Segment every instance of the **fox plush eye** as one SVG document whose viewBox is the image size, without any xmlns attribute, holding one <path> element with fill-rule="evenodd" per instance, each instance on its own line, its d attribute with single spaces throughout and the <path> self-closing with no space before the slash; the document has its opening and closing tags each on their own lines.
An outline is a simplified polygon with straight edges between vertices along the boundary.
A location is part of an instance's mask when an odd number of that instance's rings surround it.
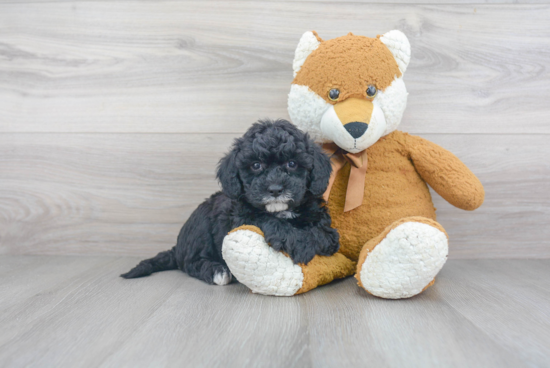
<svg viewBox="0 0 550 368">
<path fill-rule="evenodd" d="M 340 93 L 340 91 L 338 89 L 334 88 L 328 92 L 328 96 L 331 101 L 335 101 L 338 100 Z"/>
<path fill-rule="evenodd" d="M 250 167 L 252 171 L 258 171 L 262 169 L 262 167 L 261 163 L 257 162 L 256 162 L 254 163 L 250 166 Z"/>
<path fill-rule="evenodd" d="M 291 160 L 292 161 L 288 161 L 286 166 L 288 167 L 286 168 L 292 169 L 290 170 L 296 169 L 298 165 L 295 161 Z"/>
<path fill-rule="evenodd" d="M 374 98 L 376 96 L 377 92 L 377 90 L 375 86 L 371 85 L 369 85 L 366 91 L 367 96 L 370 98 Z"/>
</svg>

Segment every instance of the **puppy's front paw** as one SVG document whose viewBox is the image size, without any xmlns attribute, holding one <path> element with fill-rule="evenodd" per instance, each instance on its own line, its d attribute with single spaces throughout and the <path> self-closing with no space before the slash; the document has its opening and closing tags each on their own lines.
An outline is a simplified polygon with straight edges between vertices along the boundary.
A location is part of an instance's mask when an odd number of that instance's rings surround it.
<svg viewBox="0 0 550 368">
<path fill-rule="evenodd" d="M 296 244 L 289 250 L 288 254 L 294 263 L 298 263 L 307 264 L 315 257 L 315 250 L 311 244 Z"/>
<path fill-rule="evenodd" d="M 286 251 L 287 247 L 286 246 L 286 239 L 278 235 L 272 235 L 270 236 L 266 236 L 265 238 L 268 243 L 274 250 L 279 251 Z"/>
<path fill-rule="evenodd" d="M 340 246 L 339 240 L 339 236 L 338 232 L 334 229 L 330 228 L 330 229 L 325 230 L 324 236 L 317 237 L 316 247 L 318 255 L 329 256 L 335 254 L 339 250 Z"/>
<path fill-rule="evenodd" d="M 273 234 L 265 238 L 274 250 L 286 252 L 295 264 L 301 263 L 302 264 L 306 264 L 310 262 L 316 254 L 316 248 L 312 241 L 311 237 L 307 233 L 301 232 L 292 232 L 285 234 Z"/>
</svg>

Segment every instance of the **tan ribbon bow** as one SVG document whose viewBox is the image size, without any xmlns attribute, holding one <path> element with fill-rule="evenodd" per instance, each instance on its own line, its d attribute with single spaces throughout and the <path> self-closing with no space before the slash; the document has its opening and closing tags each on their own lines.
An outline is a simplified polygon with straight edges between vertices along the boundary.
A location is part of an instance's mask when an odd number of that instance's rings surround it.
<svg viewBox="0 0 550 368">
<path fill-rule="evenodd" d="M 331 162 L 333 169 L 329 181 L 327 189 L 323 196 L 324 200 L 328 202 L 329 196 L 337 174 L 340 169 L 349 161 L 351 167 L 345 200 L 344 212 L 347 212 L 358 207 L 362 204 L 363 200 L 365 180 L 368 165 L 367 150 L 354 154 L 343 150 L 333 143 L 327 143 L 322 146 L 324 151 L 331 156 Z"/>
</svg>

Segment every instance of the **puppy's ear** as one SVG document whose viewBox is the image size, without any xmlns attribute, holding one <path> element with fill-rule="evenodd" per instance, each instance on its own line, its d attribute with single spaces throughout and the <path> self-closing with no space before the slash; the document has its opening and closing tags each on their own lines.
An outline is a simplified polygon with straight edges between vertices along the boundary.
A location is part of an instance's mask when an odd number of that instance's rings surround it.
<svg viewBox="0 0 550 368">
<path fill-rule="evenodd" d="M 238 148 L 234 147 L 225 157 L 221 159 L 218 165 L 217 175 L 216 176 L 222 186 L 222 190 L 224 194 L 233 199 L 237 199 L 241 195 L 242 191 L 242 186 L 241 181 L 238 174 L 237 160 Z"/>
<path fill-rule="evenodd" d="M 326 191 L 328 184 L 329 179 L 332 171 L 332 166 L 329 157 L 323 152 L 321 147 L 310 140 L 309 148 L 309 152 L 313 157 L 313 167 L 310 173 L 310 182 L 309 191 L 315 196 L 321 196 Z"/>
</svg>

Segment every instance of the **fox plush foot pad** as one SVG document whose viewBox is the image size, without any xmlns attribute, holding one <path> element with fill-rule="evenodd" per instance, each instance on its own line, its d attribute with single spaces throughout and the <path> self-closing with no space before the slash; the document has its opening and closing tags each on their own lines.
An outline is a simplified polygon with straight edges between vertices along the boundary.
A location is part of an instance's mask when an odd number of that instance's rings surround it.
<svg viewBox="0 0 550 368">
<path fill-rule="evenodd" d="M 448 250 L 448 240 L 445 231 L 437 222 L 423 218 L 408 218 L 397 222 L 390 226 L 381 234 L 367 243 L 361 253 L 356 277 L 360 285 L 369 293 L 379 297 L 391 299 L 408 298 L 418 294 L 433 284 L 434 278 L 446 261 Z"/>
<path fill-rule="evenodd" d="M 222 248 L 222 254 L 231 272 L 239 282 L 250 288 L 255 293 L 277 296 L 291 296 L 305 292 L 338 278 L 349 276 L 355 274 L 356 264 L 339 253 L 329 257 L 316 256 L 306 265 L 294 264 L 292 260 L 283 253 L 276 251 L 267 244 L 260 229 L 253 226 L 241 226 L 231 232 L 225 237 Z"/>
<path fill-rule="evenodd" d="M 255 293 L 279 296 L 292 296 L 302 287 L 304 277 L 300 266 L 293 263 L 291 259 L 270 247 L 265 241 L 263 234 L 257 227 L 247 226 L 237 229 L 226 236 L 223 242 L 222 255 L 232 273 L 238 281 L 250 288 Z"/>
</svg>

